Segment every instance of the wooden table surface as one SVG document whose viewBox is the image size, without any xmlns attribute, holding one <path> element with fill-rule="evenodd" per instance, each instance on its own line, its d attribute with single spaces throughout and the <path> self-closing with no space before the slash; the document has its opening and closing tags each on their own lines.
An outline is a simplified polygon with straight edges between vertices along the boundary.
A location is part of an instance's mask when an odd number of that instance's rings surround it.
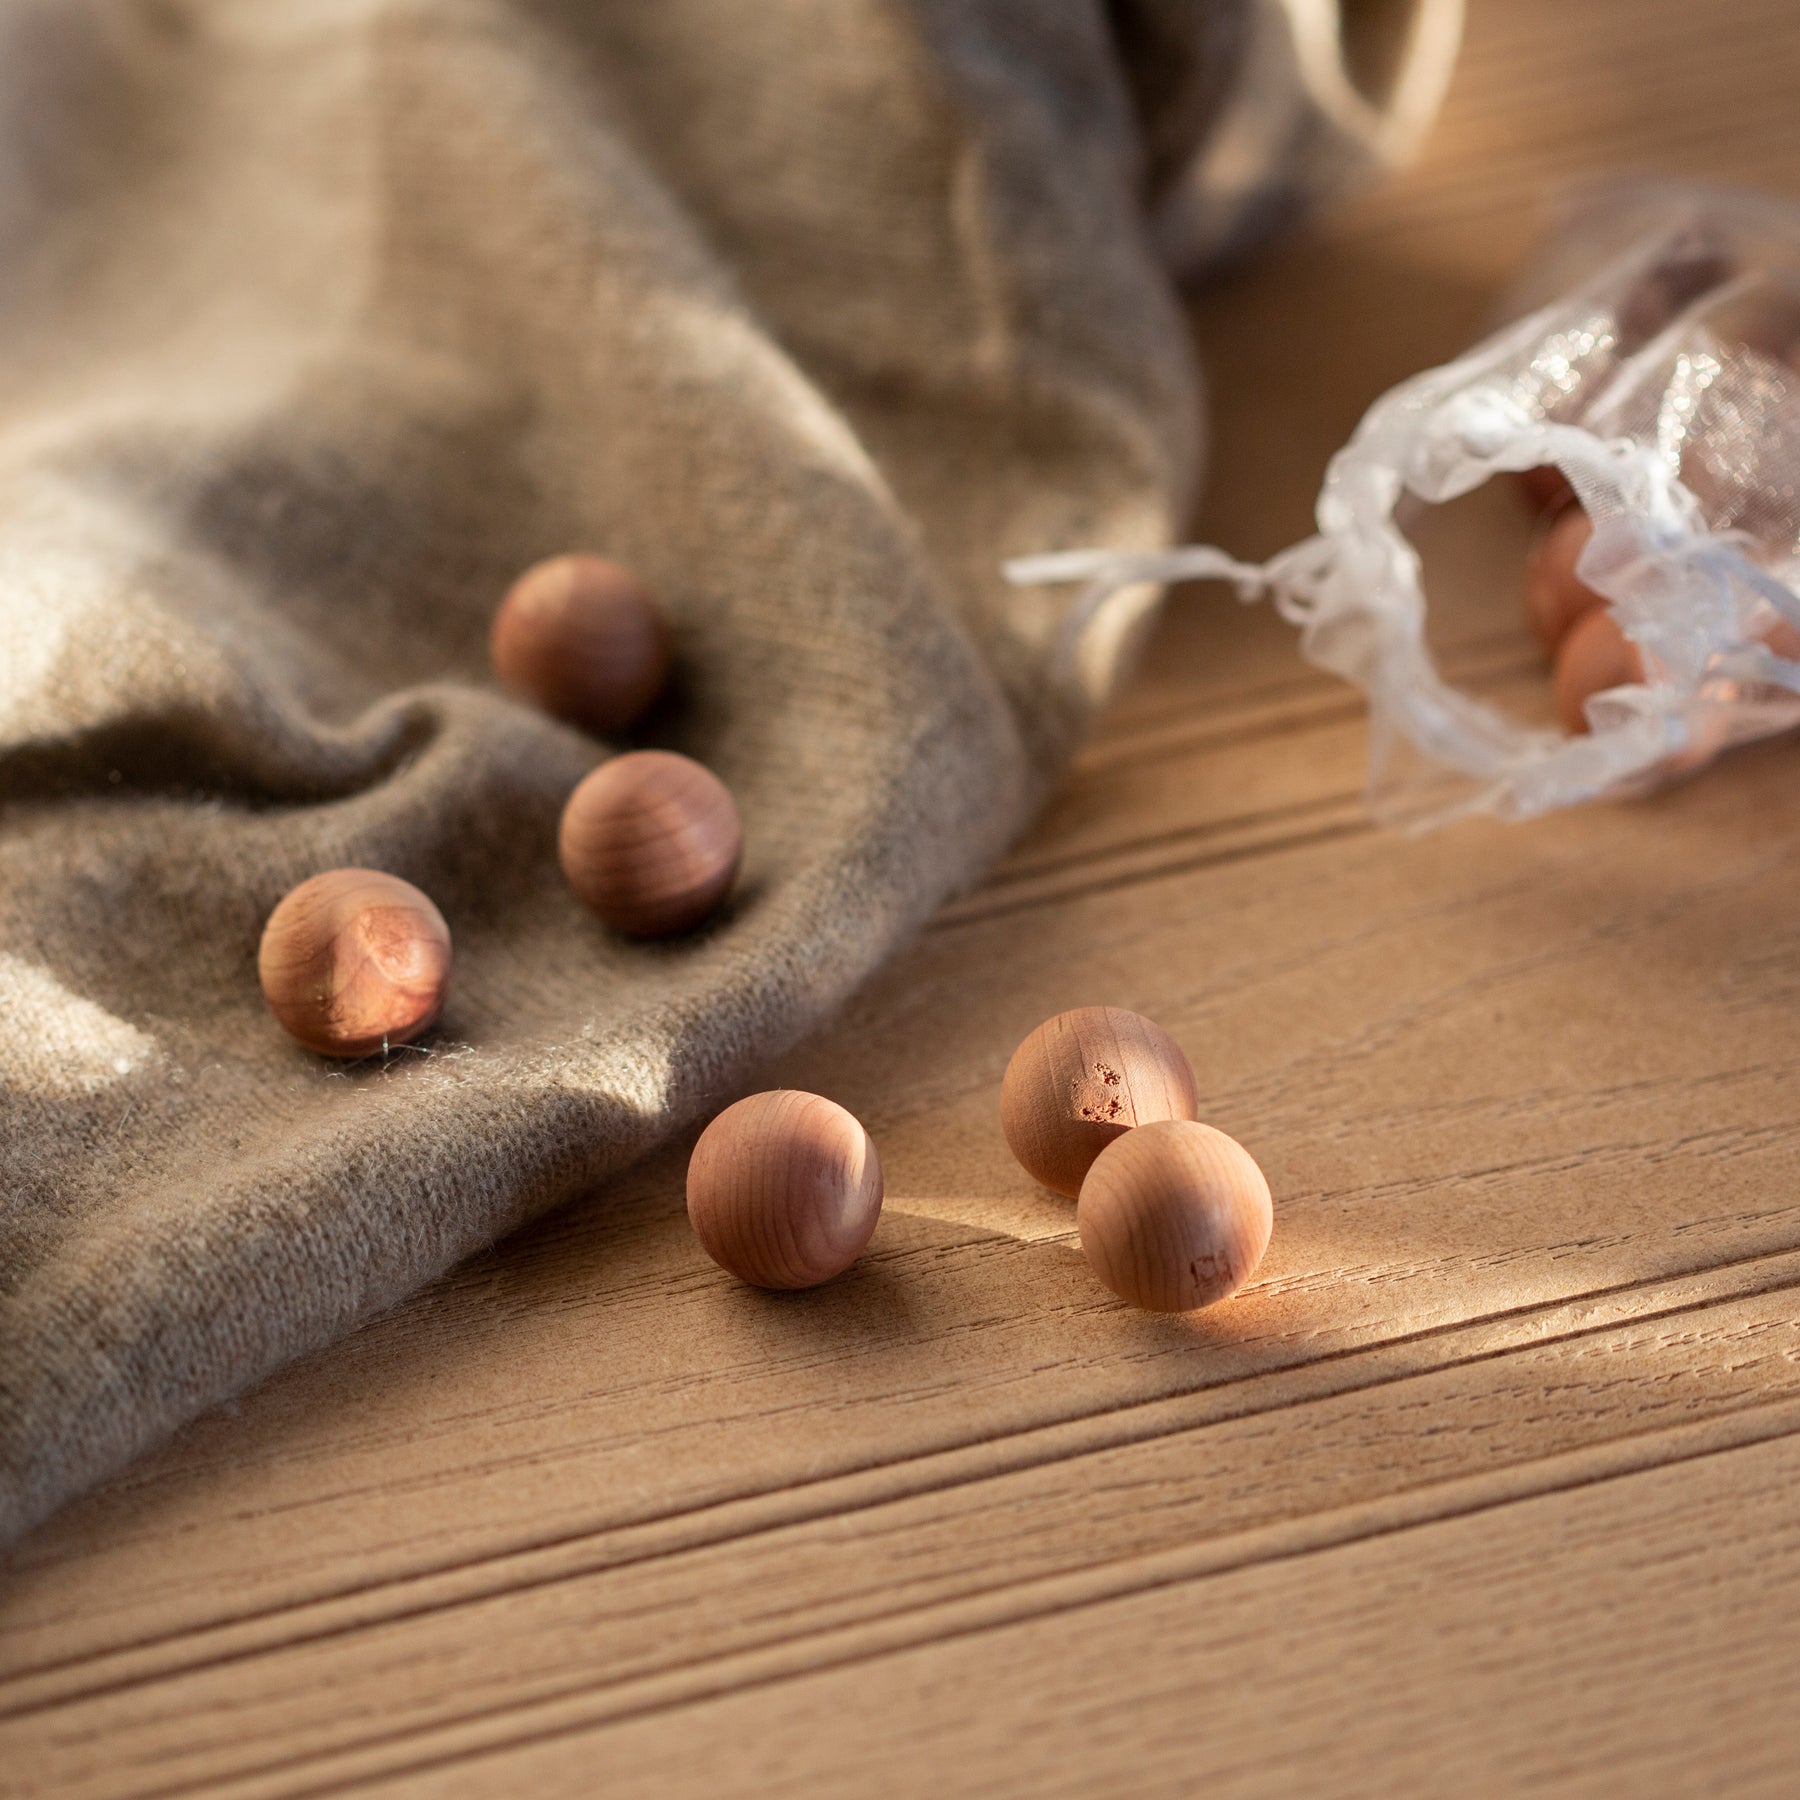
<svg viewBox="0 0 1800 1800">
<path fill-rule="evenodd" d="M 878 1137 L 891 1196 L 871 1252 L 851 1277 L 810 1296 L 747 1291 L 705 1262 L 681 1214 L 679 1153 L 502 1245 L 391 1316 L 187 1433 L 13 1552 L 0 1599 L 0 1792 L 54 1795 L 894 1794 L 1797 1793 L 1800 1783 L 1800 916 L 1799 747 L 1767 745 L 1669 796 L 1512 827 L 1480 823 L 1409 841 L 1372 828 L 1360 805 L 1363 734 L 1356 698 L 1298 665 L 1287 628 L 1210 587 L 1176 595 L 1158 651 L 1030 840 L 777 1076 L 843 1099 Z M 1800 191 L 1800 9 L 1790 0 L 1474 0 L 1465 62 L 1422 165 L 1197 306 L 1220 443 L 1204 532 L 1248 553 L 1303 535 L 1322 462 L 1376 391 L 1476 336 L 1559 178 L 1620 163 Z M 1100 1000 L 1148 1011 L 1190 1051 L 1210 1118 L 1253 1148 L 1278 1195 L 1275 1243 L 1253 1288 L 1217 1312 L 1172 1320 L 1130 1313 L 1096 1285 L 1074 1247 L 1071 1214 L 1010 1162 L 995 1123 L 1000 1072 L 1020 1035 L 1053 1010 Z M 1445 663 L 1483 692 L 1541 707 L 1545 675 L 1516 617 L 1525 520 L 1497 490 L 1438 520 L 1429 556 Z"/>
</svg>

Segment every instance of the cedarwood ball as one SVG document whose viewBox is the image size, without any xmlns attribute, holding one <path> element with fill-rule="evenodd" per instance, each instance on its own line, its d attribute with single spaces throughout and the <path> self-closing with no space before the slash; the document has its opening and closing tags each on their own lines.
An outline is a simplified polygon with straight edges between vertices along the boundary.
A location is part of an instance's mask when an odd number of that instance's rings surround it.
<svg viewBox="0 0 1800 1800">
<path fill-rule="evenodd" d="M 1590 518 L 1579 506 L 1569 506 L 1544 527 L 1526 563 L 1526 606 L 1532 629 L 1546 649 L 1554 654 L 1572 630 L 1588 613 L 1605 605 L 1602 597 L 1579 578 L 1574 567 L 1594 534 Z"/>
<path fill-rule="evenodd" d="M 594 770 L 577 786 L 564 809 L 559 832 L 559 853 L 564 873 L 577 896 L 609 925 L 628 935 L 655 938 L 689 929 L 707 917 L 726 896 L 736 875 L 742 848 L 742 828 L 736 805 L 724 784 L 700 763 L 668 751 L 641 751 L 620 756 Z"/>
<path fill-rule="evenodd" d="M 1273 1222 L 1270 1189 L 1257 1164 L 1235 1140 L 1208 1125 L 1181 1120 L 1151 1123 L 1123 1135 L 1099 1154 L 1082 1185 L 1077 1208 L 1077 1225 L 1084 1254 L 1103 1284 L 1131 1304 L 1151 1311 L 1178 1312 L 1209 1305 L 1234 1293 L 1255 1271 L 1269 1243 Z"/>
<path fill-rule="evenodd" d="M 1623 685 L 1640 682 L 1646 677 L 1642 655 L 1610 612 L 1599 606 L 1579 617 L 1562 641 L 1554 662 L 1554 688 L 1559 721 L 1570 734 L 1586 734 L 1590 729 L 1584 706 L 1590 696 Z"/>
<path fill-rule="evenodd" d="M 324 1055 L 353 1059 L 414 1040 L 436 1020 L 442 1005 L 451 963 L 451 937 L 435 904 L 416 887 L 386 872 L 346 867 L 314 876 L 290 891 L 270 914 L 259 946 L 259 977 L 267 1003 L 281 1025 L 302 1044 Z"/>
<path fill-rule="evenodd" d="M 814 1287 L 845 1271 L 862 1252 L 875 1229 L 883 1198 L 883 1177 L 876 1148 L 860 1122 L 842 1106 L 813 1093 L 778 1089 L 741 1100 L 717 1116 L 698 1139 L 687 1173 L 687 1208 L 695 1232 L 711 1259 L 746 1282 L 772 1290 Z"/>
<path fill-rule="evenodd" d="M 565 554 L 538 563 L 521 575 L 508 591 L 493 621 L 490 644 L 493 665 L 503 685 L 555 715 L 599 735 L 613 735 L 632 725 L 664 690 L 671 665 L 671 642 L 666 620 L 653 594 L 629 569 L 611 559 L 585 554 Z"/>
<path fill-rule="evenodd" d="M 1573 500 L 1573 491 L 1561 470 L 1552 465 L 1544 465 L 1519 472 L 1516 479 L 1527 503 L 1533 511 L 1542 514 L 1558 513 Z"/>
<path fill-rule="evenodd" d="M 1124 1132 L 1152 1121 L 1195 1118 L 1199 1096 L 1191 1066 L 1175 1041 L 1152 1021 L 1128 1009 L 1089 1006 L 1059 1014 L 1036 1028 L 1016 1049 L 1003 1078 L 1000 1108 L 1003 1133 L 1016 1158 L 1042 1185 L 1074 1198 L 1095 1158 Z"/>
</svg>

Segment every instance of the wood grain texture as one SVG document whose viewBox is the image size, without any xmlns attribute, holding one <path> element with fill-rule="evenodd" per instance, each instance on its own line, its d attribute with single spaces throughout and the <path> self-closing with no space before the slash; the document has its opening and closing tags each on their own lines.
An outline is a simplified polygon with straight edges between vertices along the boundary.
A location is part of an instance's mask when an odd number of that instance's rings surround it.
<svg viewBox="0 0 1800 1800">
<path fill-rule="evenodd" d="M 733 796 L 714 773 L 686 756 L 663 750 L 639 750 L 619 756 L 595 768 L 571 793 L 559 824 L 558 849 L 562 872 L 579 899 L 615 930 L 637 937 L 663 937 L 695 928 L 721 904 L 735 880 L 743 848 L 742 824 Z"/>
<path fill-rule="evenodd" d="M 864 1250 L 879 1218 L 884 1190 L 879 1155 L 861 1124 L 842 1107 L 816 1094 L 778 1090 L 749 1096 L 725 1109 L 703 1129 L 688 1164 L 685 1187 L 688 1217 L 701 1244 L 719 1265 L 751 1284 L 773 1290 L 809 1289 L 842 1274 Z"/>
<path fill-rule="evenodd" d="M 557 1569 L 516 1567 L 486 1595 L 414 1594 L 382 1623 L 346 1632 L 322 1616 L 296 1623 L 267 1652 L 218 1655 L 177 1677 L 113 1684 L 11 1724 L 22 1740 L 38 1731 L 45 1763 L 72 1792 L 106 1766 L 135 1782 L 251 1782 L 248 1791 L 301 1792 L 329 1778 L 436 1766 L 452 1746 L 530 1739 L 548 1720 L 625 1720 L 647 1705 L 726 1692 L 749 1669 L 790 1673 L 828 1667 L 852 1650 L 888 1650 L 1158 1584 L 1170 1571 L 1217 1574 L 1760 1441 L 1800 1426 L 1800 1340 L 1790 1286 L 1717 1308 L 1672 1310 L 1623 1328 L 1581 1329 L 1508 1355 L 1461 1345 L 1428 1370 L 1307 1396 L 1288 1386 L 1157 1409 L 1124 1432 L 1043 1442 L 1007 1473 L 941 1464 L 903 1493 L 844 1486 L 808 1514 L 716 1516 L 706 1539 L 616 1539 Z M 330 1744 L 330 1754 L 262 1767 L 268 1745 Z M 487 1666 L 507 1671 L 504 1685 L 472 1698 Z"/>
<path fill-rule="evenodd" d="M 1077 1196 L 1096 1157 L 1121 1136 L 1153 1120 L 1194 1120 L 1199 1103 L 1192 1070 L 1179 1046 L 1154 1021 L 1122 1008 L 1091 1005 L 1061 1012 L 1031 1030 L 1009 1059 L 1000 1084 L 999 1121 L 1007 1144 L 1024 1169 L 1047 1188 L 1068 1198 Z"/>
<path fill-rule="evenodd" d="M 491 659 L 500 681 L 519 696 L 597 735 L 609 736 L 629 729 L 658 698 L 668 682 L 673 653 L 670 631 L 657 599 L 633 572 L 614 560 L 585 553 L 566 553 L 535 564 L 512 583 L 496 612 L 490 635 Z"/>
<path fill-rule="evenodd" d="M 1790 1504 L 1800 1450 L 1792 1440 L 1532 1499 L 1325 1547 L 1284 1546 L 1253 1569 L 1149 1569 L 1135 1589 L 1091 1598 L 1068 1593 L 1029 1619 L 969 1626 L 900 1653 L 845 1655 L 837 1666 L 780 1681 L 748 1679 L 707 1703 L 642 1714 L 594 1733 L 552 1718 L 530 1739 L 367 1786 L 376 1795 L 485 1796 L 501 1773 L 535 1795 L 578 1795 L 603 1756 L 609 1792 L 646 1795 L 690 1790 L 702 1768 L 715 1795 L 850 1791 L 897 1798 L 925 1791 L 1038 1796 L 1091 1795 L 1126 1771 L 1133 1795 L 1564 1793 L 1791 1795 L 1800 1730 L 1788 1679 L 1800 1638 L 1787 1597 L 1800 1579 L 1800 1533 Z"/>
<path fill-rule="evenodd" d="M 1267 1182 L 1248 1153 L 1230 1137 L 1200 1122 L 1152 1121 L 1124 1134 L 1100 1154 L 1081 1186 L 1076 1223 L 1084 1256 L 1104 1285 L 1132 1304 L 1156 1312 L 1182 1312 L 1223 1302 L 1250 1278 L 1265 1253 L 1272 1230 L 1272 1201 Z"/>
<path fill-rule="evenodd" d="M 411 883 L 375 869 L 341 868 L 317 874 L 292 889 L 273 909 L 260 940 L 257 969 L 265 999 L 276 1020 L 300 1043 L 323 1055 L 355 1059 L 411 1042 L 437 1021 L 450 975 L 452 938 L 436 903 Z"/>
<path fill-rule="evenodd" d="M 478 1259 L 413 1303 L 189 1432 L 11 1552 L 0 1597 L 0 1791 L 51 1795 L 558 1794 L 749 1792 L 1087 1794 L 1513 1791 L 1786 1794 L 1800 1743 L 1788 1677 L 1800 1648 L 1800 990 L 1791 744 L 1767 744 L 1652 802 L 1408 841 L 1373 831 L 1359 807 L 1363 736 L 1355 698 L 1298 665 L 1286 627 L 1213 587 L 1177 596 L 1155 654 L 1032 838 L 774 1079 L 848 1105 L 879 1144 L 889 1199 L 868 1253 L 842 1281 L 800 1296 L 749 1291 L 706 1261 L 682 1217 L 683 1147 Z M 1249 555 L 1304 534 L 1322 463 L 1381 387 L 1469 342 L 1527 247 L 1549 181 L 1620 162 L 1800 191 L 1800 41 L 1787 0 L 1602 0 L 1583 8 L 1473 0 L 1469 51 L 1423 166 L 1200 303 L 1221 450 L 1201 531 Z M 1254 1147 L 1276 1194 L 1276 1238 L 1255 1280 L 1216 1313 L 1155 1319 L 1113 1302 L 1079 1259 L 1070 1206 L 1038 1189 L 1008 1155 L 995 1114 L 1007 1056 L 1041 1018 L 1096 997 L 1155 1017 L 1193 1062 L 1209 1121 Z M 1540 719 L 1552 708 L 1548 670 L 1518 607 L 1531 520 L 1498 486 L 1420 523 L 1440 656 L 1461 681 Z"/>
</svg>

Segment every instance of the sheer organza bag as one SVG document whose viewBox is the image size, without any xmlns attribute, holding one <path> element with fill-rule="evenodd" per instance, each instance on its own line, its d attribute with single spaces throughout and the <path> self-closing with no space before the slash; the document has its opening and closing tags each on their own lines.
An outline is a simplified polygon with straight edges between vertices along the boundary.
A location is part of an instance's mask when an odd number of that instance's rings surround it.
<svg viewBox="0 0 1800 1800">
<path fill-rule="evenodd" d="M 1082 550 L 1015 560 L 1006 571 L 1017 583 L 1086 582 L 1066 622 L 1071 654 L 1119 590 L 1136 583 L 1214 577 L 1234 582 L 1245 600 L 1266 594 L 1299 631 L 1303 655 L 1365 691 L 1372 716 L 1371 802 L 1386 819 L 1421 826 L 1477 810 L 1522 818 L 1594 797 L 1638 791 L 1705 763 L 1725 748 L 1800 725 L 1800 207 L 1745 194 L 1636 182 L 1591 189 L 1571 200 L 1548 246 L 1514 295 L 1514 319 L 1455 362 L 1417 375 L 1380 397 L 1330 464 L 1316 509 L 1318 534 L 1255 566 L 1208 545 L 1134 556 Z M 1603 597 L 1641 656 L 1645 677 L 1587 700 L 1588 733 L 1572 737 L 1519 722 L 1443 682 L 1428 650 L 1421 562 L 1403 527 L 1410 507 L 1453 500 L 1500 472 L 1559 469 L 1595 526 L 1576 573 Z"/>
</svg>

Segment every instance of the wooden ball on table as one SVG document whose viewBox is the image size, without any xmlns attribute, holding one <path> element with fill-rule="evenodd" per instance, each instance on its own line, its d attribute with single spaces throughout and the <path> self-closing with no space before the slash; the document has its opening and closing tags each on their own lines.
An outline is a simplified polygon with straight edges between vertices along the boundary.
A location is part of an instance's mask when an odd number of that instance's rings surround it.
<svg viewBox="0 0 1800 1800">
<path fill-rule="evenodd" d="M 1234 1293 L 1254 1272 L 1267 1248 L 1273 1224 L 1270 1190 L 1257 1164 L 1235 1140 L 1209 1126 L 1188 1120 L 1147 1124 L 1120 1137 L 1095 1159 L 1078 1196 L 1077 1223 L 1083 1253 L 1104 1285 L 1131 1304 L 1151 1311 L 1178 1312 L 1209 1305 Z"/>
<path fill-rule="evenodd" d="M 742 829 L 736 806 L 724 784 L 701 764 L 672 752 L 644 751 L 622 755 L 596 769 L 577 786 L 564 809 L 559 832 L 559 855 L 567 879 L 581 901 L 616 930 L 635 936 L 662 936 L 689 929 L 709 915 L 726 896 L 735 877 L 742 850 Z"/>
<path fill-rule="evenodd" d="M 1119 1007 L 1085 1007 L 1058 1014 L 1038 1027 L 1019 1045 L 1005 1071 L 1001 1096 L 1001 1127 L 1014 1156 L 1037 1181 L 1068 1198 L 1076 1196 L 1094 1159 L 1124 1132 L 1152 1121 L 1195 1118 L 1199 1096 L 1191 1066 L 1175 1041 L 1149 1018 Z"/>
<path fill-rule="evenodd" d="M 819 1285 L 847 1269 L 863 1251 L 876 1227 L 883 1197 L 882 1171 L 875 1147 L 859 1121 L 841 1106 L 816 1094 L 778 1089 L 741 1100 L 714 1119 L 697 1142 L 687 1171 L 687 1207 L 693 1228 L 711 1259 L 746 1282 L 769 1289 L 798 1289 Z"/>
<path fill-rule="evenodd" d="M 645 712 L 666 686 L 672 657 L 668 627 L 655 597 L 631 571 L 611 559 L 585 554 L 565 554 L 538 563 L 521 575 L 507 593 L 493 621 L 490 646 L 494 669 L 505 686 L 555 715 L 601 736 L 625 730 Z"/>
<path fill-rule="evenodd" d="M 297 1041 L 324 1055 L 354 1059 L 413 1040 L 435 1021 L 442 1007 L 451 961 L 450 933 L 440 911 L 422 891 L 393 875 L 361 868 L 344 868 L 314 876 L 289 892 L 269 915 L 259 948 L 259 975 L 265 998 L 278 1021 Z"/>
</svg>

